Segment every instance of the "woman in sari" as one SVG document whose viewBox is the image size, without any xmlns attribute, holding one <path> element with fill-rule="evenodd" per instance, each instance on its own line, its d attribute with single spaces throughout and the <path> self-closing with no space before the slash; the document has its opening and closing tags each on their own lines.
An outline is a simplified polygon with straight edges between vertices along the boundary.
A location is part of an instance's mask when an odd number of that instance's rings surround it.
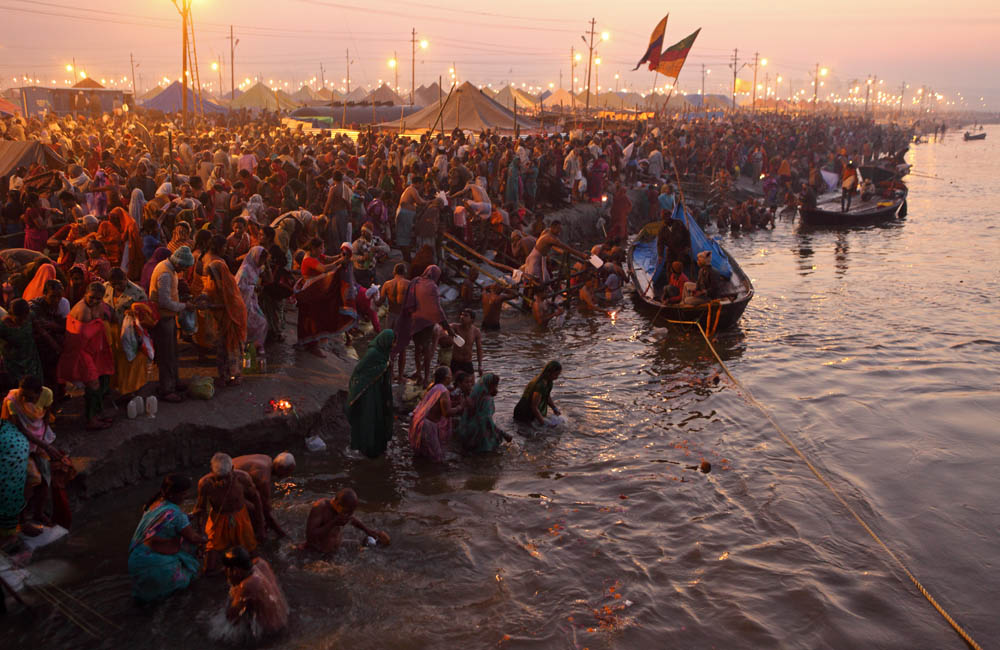
<svg viewBox="0 0 1000 650">
<path fill-rule="evenodd" d="M 347 414 L 351 428 L 351 448 L 360 451 L 370 458 L 377 458 L 383 454 L 392 435 L 393 413 L 393 402 L 390 367 L 390 355 L 395 336 L 392 330 L 384 330 L 373 339 L 365 355 L 357 365 L 350 378 Z"/>
<path fill-rule="evenodd" d="M 236 275 L 236 281 L 246 309 L 246 341 L 255 345 L 259 354 L 261 354 L 267 337 L 268 327 L 268 322 L 259 304 L 257 293 L 258 288 L 262 280 L 262 275 L 270 275 L 266 266 L 267 258 L 267 252 L 262 246 L 254 246 L 247 254 Z M 265 283 L 268 278 L 264 277 Z"/>
<path fill-rule="evenodd" d="M 144 208 L 146 204 L 146 200 L 141 189 L 137 188 L 132 191 L 130 198 L 128 213 L 131 218 L 134 222 L 137 228 L 141 229 L 144 217 Z"/>
<path fill-rule="evenodd" d="M 437 283 L 441 276 L 441 269 L 435 265 L 430 265 L 408 285 L 394 329 L 398 335 L 394 348 L 394 354 L 403 354 L 412 338 L 414 345 L 414 353 L 418 384 L 425 384 L 429 379 L 434 340 L 434 325 L 440 324 L 450 335 L 454 336 L 454 332 L 445 315 L 441 306 Z"/>
<path fill-rule="evenodd" d="M 42 371 L 41 362 L 34 338 L 34 329 L 27 300 L 17 299 L 10 304 L 9 313 L 0 320 L 0 340 L 6 343 L 3 353 L 3 365 L 10 381 L 16 385 L 25 376 L 42 377 Z"/>
<path fill-rule="evenodd" d="M 189 518 L 179 506 L 191 486 L 191 479 L 177 474 L 168 474 L 164 479 L 159 492 L 147 505 L 131 541 L 129 549 L 128 568 L 132 581 L 132 596 L 141 603 L 148 603 L 163 599 L 175 592 L 185 589 L 199 573 L 200 564 L 194 553 L 195 547 L 204 543 L 205 539 L 191 524 Z"/>
<path fill-rule="evenodd" d="M 217 333 L 216 352 L 220 384 L 237 385 L 241 383 L 240 365 L 244 343 L 247 337 L 248 312 L 239 288 L 224 260 L 216 259 L 209 264 L 205 291 L 212 308 L 207 310 L 215 321 L 215 329 Z"/>
<path fill-rule="evenodd" d="M 95 238 L 103 244 L 107 258 L 113 267 L 121 266 L 122 248 L 123 243 L 121 231 L 110 221 L 103 221 L 99 224 Z"/>
<path fill-rule="evenodd" d="M 152 327 L 151 317 L 145 319 L 145 325 L 139 318 L 139 313 L 132 310 L 136 303 L 144 303 L 148 297 L 137 284 L 130 282 L 120 268 L 114 268 L 111 272 L 104 299 L 106 304 L 113 310 L 114 318 L 109 324 L 112 352 L 114 360 L 114 372 L 111 377 L 111 389 L 124 397 L 136 392 L 146 384 L 148 362 L 152 359 L 145 353 L 141 340 L 145 327 Z M 127 342 L 130 346 L 138 343 L 138 349 L 126 349 L 122 336 L 122 332 L 126 324 L 126 316 L 129 316 L 129 325 L 136 334 L 136 340 Z M 142 305 L 148 311 L 148 306 Z"/>
<path fill-rule="evenodd" d="M 42 207 L 38 196 L 30 193 L 27 200 L 27 209 L 21 217 L 24 225 L 24 248 L 36 251 L 44 251 L 48 240 L 50 223 L 46 208 Z"/>
<path fill-rule="evenodd" d="M 521 398 L 514 409 L 514 419 L 518 422 L 526 424 L 536 423 L 543 426 L 546 422 L 547 408 L 552 407 L 553 414 L 559 415 L 560 411 L 551 398 L 551 391 L 562 370 L 561 364 L 557 361 L 550 361 L 544 368 L 527 386 Z"/>
<path fill-rule="evenodd" d="M 451 435 L 451 417 L 461 412 L 461 407 L 452 407 L 448 387 L 452 380 L 451 369 L 442 365 L 435 371 L 432 385 L 417 406 L 412 415 L 409 432 L 409 441 L 416 456 L 424 457 L 435 462 L 443 462 L 445 451 Z"/>
<path fill-rule="evenodd" d="M 512 437 L 498 428 L 492 419 L 495 411 L 494 398 L 498 393 L 499 377 L 495 374 L 486 372 L 472 390 L 468 404 L 462 412 L 456 432 L 464 450 L 473 453 L 485 453 L 494 451 L 503 440 L 511 441 Z"/>
<path fill-rule="evenodd" d="M 45 286 L 48 281 L 58 279 L 56 269 L 54 265 L 50 263 L 45 263 L 38 267 L 32 279 L 25 288 L 22 294 L 22 298 L 28 302 L 44 295 Z"/>
<path fill-rule="evenodd" d="M 0 424 L 0 549 L 16 535 L 21 515 L 26 505 L 25 492 L 29 451 L 29 442 L 13 423 L 3 420 Z"/>
<path fill-rule="evenodd" d="M 142 253 L 142 238 L 137 225 L 121 207 L 116 207 L 110 213 L 109 220 L 120 232 L 120 262 L 119 266 L 126 274 L 129 280 L 136 282 L 140 279 L 145 258 Z"/>
<path fill-rule="evenodd" d="M 321 358 L 326 356 L 318 345 L 328 337 L 350 329 L 357 320 L 355 301 L 355 288 L 353 282 L 350 244 L 342 246 L 342 255 L 336 258 L 329 258 L 324 255 L 325 245 L 322 239 L 315 237 L 309 243 L 309 253 L 303 260 L 301 266 L 302 277 L 295 289 L 295 299 L 298 307 L 297 344 L 305 346 L 308 351 Z"/>
<path fill-rule="evenodd" d="M 191 237 L 191 225 L 184 221 L 179 221 L 175 226 L 170 240 L 167 245 L 168 250 L 172 253 L 182 246 L 194 247 L 194 243 Z"/>
<path fill-rule="evenodd" d="M 55 479 L 60 477 L 71 465 L 65 455 L 53 447 L 55 435 L 49 424 L 53 395 L 49 388 L 43 387 L 37 376 L 27 376 L 22 379 L 18 388 L 12 390 L 4 397 L 0 416 L 4 421 L 12 423 L 24 438 L 28 446 L 28 454 L 24 469 L 26 477 L 20 486 L 21 493 L 29 498 L 33 517 L 36 521 L 49 523 L 44 514 L 51 486 L 55 488 Z M 59 524 L 68 526 L 71 516 L 64 489 L 53 489 L 54 493 L 58 491 L 58 497 L 53 506 L 53 519 Z"/>
</svg>

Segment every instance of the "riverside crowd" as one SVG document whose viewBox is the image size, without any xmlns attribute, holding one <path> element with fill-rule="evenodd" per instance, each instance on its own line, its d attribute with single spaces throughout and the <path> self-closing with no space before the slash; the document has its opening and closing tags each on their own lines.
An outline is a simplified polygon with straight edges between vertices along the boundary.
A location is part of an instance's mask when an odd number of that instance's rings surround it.
<svg viewBox="0 0 1000 650">
<path fill-rule="evenodd" d="M 375 335 L 351 376 L 347 406 L 352 447 L 373 458 L 383 454 L 393 434 L 393 381 L 405 382 L 411 348 L 416 385 L 427 388 L 410 418 L 409 441 L 416 455 L 442 462 L 453 440 L 464 453 L 492 452 L 511 437 L 492 421 L 500 377 L 484 370 L 482 338 L 498 327 L 501 304 L 522 294 L 516 286 L 491 285 L 479 292 L 474 271 L 456 279 L 465 308 L 454 323 L 442 309 L 447 240 L 479 251 L 492 249 L 525 277 L 527 295 L 542 294 L 552 281 L 551 251 L 562 251 L 582 261 L 590 257 L 561 241 L 559 221 L 545 223 L 544 212 L 580 201 L 610 203 L 607 241 L 593 250 L 606 267 L 577 279 L 582 304 L 591 308 L 620 297 L 623 254 L 630 214 L 649 222 L 669 217 L 678 199 L 678 183 L 761 185 L 768 204 L 793 203 L 821 183 L 820 169 L 839 174 L 853 161 L 874 160 L 906 148 L 908 132 L 850 117 L 739 114 L 713 119 L 668 119 L 655 128 L 628 121 L 606 130 L 514 138 L 495 133 L 444 133 L 413 140 L 377 131 L 333 135 L 285 129 L 273 115 L 192 122 L 118 114 L 95 119 L 72 116 L 2 120 L 0 138 L 40 141 L 67 163 L 61 170 L 31 163 L 0 177 L 3 233 L 23 233 L 23 244 L 0 250 L 3 419 L 0 436 L 0 544 L 41 522 L 68 520 L 64 489 L 73 467 L 55 444 L 53 417 L 70 394 L 83 390 L 85 429 L 110 428 L 109 399 L 125 404 L 147 388 L 150 367 L 156 366 L 156 396 L 168 405 L 220 389 L 239 390 L 245 367 L 265 371 L 269 346 L 284 340 L 294 316 L 294 345 L 319 358 L 358 337 L 360 321 L 370 321 Z M 255 599 L 275 593 L 274 573 L 249 557 L 266 526 L 279 531 L 261 497 L 270 490 L 270 464 L 259 459 L 245 461 L 263 480 L 242 477 L 239 463 L 220 454 L 200 488 L 194 526 L 177 506 L 191 482 L 173 474 L 148 507 L 133 542 L 130 558 L 138 599 L 154 600 L 184 586 L 200 567 L 196 557 L 180 555 L 182 543 L 207 543 L 209 571 L 223 558 L 234 589 L 253 577 Z M 307 525 L 307 546 L 329 553 L 339 545 L 339 529 L 353 520 L 353 492 L 316 505 Z M 553 360 L 526 387 L 513 414 L 518 423 L 545 424 L 561 414 L 550 393 L 563 368 Z M 216 362 L 215 386 L 181 382 L 178 360 L 183 345 Z M 675 231 L 663 238 L 682 281 L 686 238 Z M 540 325 L 560 315 L 557 306 L 538 297 L 532 310 Z M 741 223 L 757 207 L 726 207 Z M 276 474 L 289 471 L 290 456 L 273 462 Z M 212 524 L 212 511 L 223 516 L 230 524 Z M 183 577 L 172 587 L 166 575 Z"/>
</svg>

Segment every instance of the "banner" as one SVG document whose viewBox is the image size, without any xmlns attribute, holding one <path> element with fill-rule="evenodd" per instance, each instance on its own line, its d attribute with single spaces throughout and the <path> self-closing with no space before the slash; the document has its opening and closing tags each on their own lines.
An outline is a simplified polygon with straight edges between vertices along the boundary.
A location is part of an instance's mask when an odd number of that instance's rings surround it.
<svg viewBox="0 0 1000 650">
<path fill-rule="evenodd" d="M 662 47 L 665 29 L 669 15 L 668 13 L 657 25 L 652 32 L 647 50 L 636 66 L 633 71 L 638 69 L 644 63 L 649 63 L 649 69 L 654 70 L 659 61 L 660 51 Z"/>
<path fill-rule="evenodd" d="M 689 53 L 700 31 L 700 28 L 693 33 L 664 51 L 659 55 L 658 62 L 655 68 L 657 72 L 667 77 L 676 79 L 679 75 Z"/>
</svg>

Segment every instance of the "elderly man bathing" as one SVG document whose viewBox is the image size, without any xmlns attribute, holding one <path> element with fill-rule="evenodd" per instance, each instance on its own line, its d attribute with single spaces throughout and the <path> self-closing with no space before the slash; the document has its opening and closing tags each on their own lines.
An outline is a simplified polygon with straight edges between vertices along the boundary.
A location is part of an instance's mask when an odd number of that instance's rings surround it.
<svg viewBox="0 0 1000 650">
<path fill-rule="evenodd" d="M 257 454 L 240 456 L 233 459 L 233 468 L 245 472 L 249 475 L 260 497 L 263 522 L 281 538 L 288 537 L 286 533 L 273 517 L 271 506 L 271 494 L 274 480 L 288 477 L 294 473 L 296 466 L 294 456 L 286 451 L 275 456 L 273 460 L 265 454 Z M 255 528 L 256 535 L 259 539 L 263 539 L 266 533 L 265 529 Z M 253 516 L 257 513 L 250 513 L 255 523 L 260 519 Z"/>
<path fill-rule="evenodd" d="M 247 472 L 234 468 L 232 459 L 227 453 L 215 453 L 211 460 L 211 472 L 200 479 L 198 485 L 198 499 L 193 516 L 199 527 L 204 523 L 207 540 L 206 549 L 206 575 L 218 571 L 219 555 L 234 546 L 241 546 L 252 552 L 257 548 L 257 540 L 253 530 L 263 530 L 262 506 L 260 497 L 251 477 Z M 254 515 L 252 522 L 250 513 L 252 508 Z"/>
</svg>

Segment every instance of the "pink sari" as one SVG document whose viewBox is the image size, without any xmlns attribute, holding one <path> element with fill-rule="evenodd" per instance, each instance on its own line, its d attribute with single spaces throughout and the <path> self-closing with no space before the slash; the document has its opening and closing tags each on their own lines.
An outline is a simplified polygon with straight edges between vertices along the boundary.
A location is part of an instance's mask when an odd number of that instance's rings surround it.
<svg viewBox="0 0 1000 650">
<path fill-rule="evenodd" d="M 443 416 L 435 423 L 427 418 L 434 408 L 438 408 L 441 397 L 449 392 L 443 384 L 435 384 L 424 396 L 412 414 L 409 432 L 409 440 L 416 455 L 425 457 L 436 462 L 443 462 L 445 448 L 450 438 L 451 426 L 450 418 Z"/>
</svg>

